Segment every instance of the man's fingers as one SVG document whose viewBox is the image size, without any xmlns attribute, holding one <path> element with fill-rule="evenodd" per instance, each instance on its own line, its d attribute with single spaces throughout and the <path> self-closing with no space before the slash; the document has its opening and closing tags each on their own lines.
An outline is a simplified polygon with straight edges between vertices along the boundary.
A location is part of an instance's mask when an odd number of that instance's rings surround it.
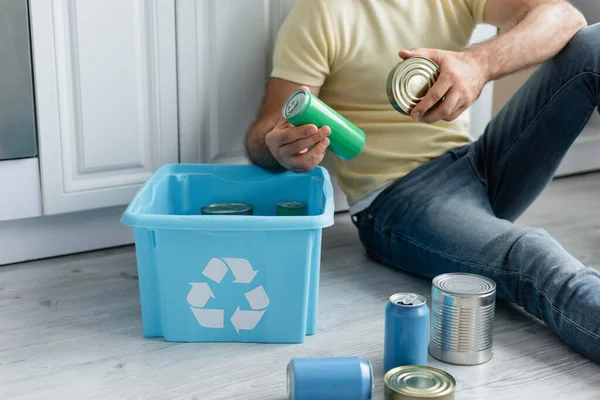
<svg viewBox="0 0 600 400">
<path fill-rule="evenodd" d="M 295 172 L 306 172 L 311 170 L 318 166 L 323 159 L 330 142 L 328 138 L 325 138 L 320 141 L 313 147 L 305 153 L 296 155 L 290 159 L 290 169 Z"/>
<path fill-rule="evenodd" d="M 434 58 L 433 53 L 434 52 L 429 49 L 421 48 L 411 48 L 413 49 L 402 50 L 398 52 L 399 57 L 403 59 L 406 59 L 410 57 L 426 57 L 431 59 L 433 56 Z"/>
<path fill-rule="evenodd" d="M 451 87 L 451 81 L 442 76 L 435 82 L 435 83 L 428 91 L 421 101 L 415 106 L 411 112 L 411 117 L 415 119 L 419 119 L 424 114 L 443 97 L 445 96 L 448 91 Z"/>
<path fill-rule="evenodd" d="M 314 134 L 306 138 L 300 139 L 282 146 L 280 147 L 280 151 L 282 155 L 289 157 L 293 156 L 297 154 L 319 142 L 325 138 L 331 133 L 331 129 L 327 126 L 323 126 Z"/>
<path fill-rule="evenodd" d="M 308 125 L 297 126 L 293 126 L 283 129 L 278 129 L 273 131 L 269 134 L 270 138 L 274 145 L 280 147 L 296 141 L 300 139 L 303 139 L 315 134 L 318 130 L 316 126 L 312 124 L 306 124 Z"/>
<path fill-rule="evenodd" d="M 440 120 L 448 120 L 453 113 L 455 112 L 460 100 L 460 93 L 452 88 L 446 93 L 444 100 L 440 103 L 438 107 L 429 114 L 421 118 L 421 121 L 427 123 L 432 123 L 436 122 Z"/>
<path fill-rule="evenodd" d="M 466 105 L 459 105 L 454 112 L 450 117 L 448 120 L 448 122 L 452 121 L 458 118 L 466 109 L 467 108 Z"/>
</svg>

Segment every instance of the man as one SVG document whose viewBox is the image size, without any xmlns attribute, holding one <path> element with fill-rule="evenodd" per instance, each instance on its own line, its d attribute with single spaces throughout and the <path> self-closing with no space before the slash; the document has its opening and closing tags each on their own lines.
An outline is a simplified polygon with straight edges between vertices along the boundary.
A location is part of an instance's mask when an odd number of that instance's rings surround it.
<svg viewBox="0 0 600 400">
<path fill-rule="evenodd" d="M 338 181 L 350 201 L 352 218 L 359 231 L 359 237 L 370 257 L 384 264 L 428 278 L 443 273 L 461 271 L 487 276 L 496 282 L 498 298 L 511 301 L 548 324 L 571 348 L 600 363 L 600 273 L 574 259 L 546 231 L 512 224 L 549 183 L 562 158 L 597 107 L 600 96 L 600 24 L 588 27 L 582 15 L 564 0 L 298 0 L 280 30 L 275 48 L 273 73 L 258 117 L 247 133 L 246 146 L 250 160 L 266 168 L 306 171 L 318 166 L 326 152 L 330 128 L 310 125 L 294 127 L 281 118 L 281 104 L 293 90 L 303 85 L 366 132 L 367 142 L 362 154 L 350 161 L 337 160 Z M 440 78 L 408 118 L 395 111 L 388 102 L 385 89 L 387 75 L 400 59 L 418 55 L 429 57 L 441 67 Z M 478 141 L 470 141 L 465 110 L 477 99 L 486 82 L 537 64 L 542 64 L 490 123 Z M 470 48 L 465 48 L 476 24 L 484 22 L 499 27 L 499 36 Z M 443 97 L 438 109 L 423 118 L 424 112 Z"/>
</svg>

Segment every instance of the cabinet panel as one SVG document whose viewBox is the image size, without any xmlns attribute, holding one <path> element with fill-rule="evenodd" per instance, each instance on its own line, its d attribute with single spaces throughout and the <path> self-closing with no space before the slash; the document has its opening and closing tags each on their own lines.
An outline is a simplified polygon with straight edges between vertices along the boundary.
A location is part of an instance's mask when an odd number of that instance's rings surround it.
<svg viewBox="0 0 600 400">
<path fill-rule="evenodd" d="M 218 159 L 242 154 L 243 150 L 240 134 L 246 131 L 250 122 L 255 118 L 260 106 L 260 93 L 264 92 L 269 38 L 267 14 L 268 2 L 248 2 L 244 0 L 209 2 L 209 17 L 213 23 L 208 34 L 211 39 L 208 53 L 209 57 L 210 72 L 208 105 L 210 118 L 210 143 L 207 161 L 214 161 Z"/>
<path fill-rule="evenodd" d="M 243 139 L 245 132 L 256 116 L 271 68 L 271 56 L 274 37 L 292 2 L 288 0 L 263 0 L 259 1 L 231 0 L 226 1 L 206 0 L 201 2 L 192 0 L 177 0 L 178 57 L 179 95 L 180 112 L 179 117 L 181 136 L 181 158 L 183 162 L 228 163 L 245 162 Z"/>
<path fill-rule="evenodd" d="M 41 174 L 44 214 L 53 214 L 126 204 L 150 175 L 163 163 L 178 162 L 177 104 L 174 3 L 164 0 L 88 0 L 84 2 L 72 0 L 33 0 L 31 6 L 33 48 L 38 114 Z"/>
</svg>

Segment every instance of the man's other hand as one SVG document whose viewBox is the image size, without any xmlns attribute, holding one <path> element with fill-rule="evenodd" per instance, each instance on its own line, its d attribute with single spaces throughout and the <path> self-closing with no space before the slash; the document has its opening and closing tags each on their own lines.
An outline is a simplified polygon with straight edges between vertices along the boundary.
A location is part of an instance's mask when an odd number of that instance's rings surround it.
<svg viewBox="0 0 600 400">
<path fill-rule="evenodd" d="M 484 86 L 488 79 L 485 64 L 476 58 L 474 54 L 467 52 L 458 52 L 430 49 L 418 49 L 404 50 L 399 52 L 399 56 L 404 59 L 410 57 L 419 56 L 428 58 L 435 62 L 440 68 L 440 74 L 436 82 L 429 90 L 422 100 L 411 110 L 411 117 L 427 123 L 431 123 L 441 120 L 450 122 L 454 120 L 463 112 L 479 97 Z M 436 109 L 424 116 L 425 112 L 437 103 L 441 98 L 442 100 Z"/>
</svg>

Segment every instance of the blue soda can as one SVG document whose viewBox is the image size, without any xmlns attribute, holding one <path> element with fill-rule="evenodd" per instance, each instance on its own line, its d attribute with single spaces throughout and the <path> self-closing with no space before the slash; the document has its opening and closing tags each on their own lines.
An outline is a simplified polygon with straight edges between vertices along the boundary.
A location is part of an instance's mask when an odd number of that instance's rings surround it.
<svg viewBox="0 0 600 400">
<path fill-rule="evenodd" d="M 289 400 L 316 400 L 320 399 L 335 400 L 366 400 L 371 399 L 374 386 L 373 371 L 370 362 L 364 360 L 359 357 L 335 357 L 331 358 L 293 358 L 287 366 L 287 388 Z"/>
<path fill-rule="evenodd" d="M 385 309 L 384 361 L 385 372 L 397 367 L 409 365 L 426 366 L 428 362 L 429 322 L 430 311 L 423 296 L 411 293 L 397 293 L 390 297 Z"/>
</svg>

